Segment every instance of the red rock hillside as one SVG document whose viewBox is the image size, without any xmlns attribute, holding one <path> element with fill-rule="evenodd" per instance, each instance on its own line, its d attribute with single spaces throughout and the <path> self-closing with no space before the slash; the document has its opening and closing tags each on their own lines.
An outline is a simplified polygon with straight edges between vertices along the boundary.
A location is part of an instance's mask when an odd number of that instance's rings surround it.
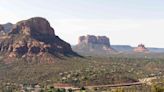
<svg viewBox="0 0 164 92">
<path fill-rule="evenodd" d="M 57 36 L 55 35 L 54 30 L 46 19 L 39 17 L 35 17 L 30 19 L 21 21 L 17 23 L 12 27 L 11 32 L 5 35 L 0 37 L 0 52 L 7 56 L 8 57 L 26 57 L 35 55 L 36 56 L 43 56 L 44 54 L 59 55 L 59 54 L 66 55 L 72 55 L 76 54 L 72 51 L 70 44 L 69 44 L 61 39 Z"/>
</svg>

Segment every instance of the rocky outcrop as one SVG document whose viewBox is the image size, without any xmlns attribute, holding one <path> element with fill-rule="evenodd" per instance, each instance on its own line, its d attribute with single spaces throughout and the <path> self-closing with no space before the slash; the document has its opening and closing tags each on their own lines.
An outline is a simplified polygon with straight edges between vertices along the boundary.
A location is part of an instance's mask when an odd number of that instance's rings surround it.
<svg viewBox="0 0 164 92">
<path fill-rule="evenodd" d="M 13 24 L 11 23 L 5 23 L 7 24 L 3 24 L 4 30 L 5 33 L 9 33 L 12 29 L 13 28 Z"/>
<path fill-rule="evenodd" d="M 33 18 L 26 20 L 21 21 L 16 24 L 13 28 L 11 33 L 9 34 L 18 34 L 18 33 L 20 34 L 29 35 L 35 38 L 35 37 L 38 38 L 42 37 L 46 37 L 51 36 L 49 37 L 55 36 L 54 31 L 54 29 L 52 28 L 47 20 L 43 18 L 38 17 L 34 17 L 36 18 Z"/>
<path fill-rule="evenodd" d="M 50 26 L 49 22 L 45 19 L 40 17 L 35 17 L 30 19 L 21 21 L 15 24 L 12 28 L 11 32 L 10 32 L 6 35 L 0 37 L 0 49 L 1 53 L 5 53 L 7 56 L 12 57 L 18 57 L 16 56 L 22 57 L 26 57 L 35 55 L 36 56 L 41 56 L 44 54 L 59 55 L 57 54 L 68 55 L 75 55 L 75 54 L 72 50 L 70 44 L 69 44 L 61 39 L 57 36 L 55 34 L 54 29 Z"/>
<path fill-rule="evenodd" d="M 78 40 L 78 44 L 77 45 L 73 47 L 73 51 L 74 50 L 77 52 L 82 53 L 80 52 L 84 53 L 83 52 L 88 54 L 89 53 L 93 53 L 100 54 L 109 53 L 116 52 L 112 47 L 111 49 L 110 42 L 109 38 L 105 36 L 100 36 L 88 35 L 86 36 L 80 36 Z"/>
<path fill-rule="evenodd" d="M 13 24 L 11 23 L 7 23 L 5 24 L 1 24 L 0 27 L 0 35 L 4 35 L 8 33 L 12 30 Z"/>
<path fill-rule="evenodd" d="M 0 25 L 0 31 L 4 30 L 3 25 Z"/>
<path fill-rule="evenodd" d="M 0 35 L 4 35 L 5 34 L 3 25 L 0 25 Z"/>
<path fill-rule="evenodd" d="M 139 43 L 138 47 L 134 48 L 134 51 L 137 52 L 148 52 L 148 49 L 144 46 L 146 45 L 140 44 Z"/>
<path fill-rule="evenodd" d="M 78 45 L 85 44 L 96 44 L 103 45 L 107 47 L 110 47 L 110 42 L 108 37 L 104 36 L 96 36 L 92 35 L 89 35 L 85 36 L 80 36 L 79 39 Z"/>
</svg>

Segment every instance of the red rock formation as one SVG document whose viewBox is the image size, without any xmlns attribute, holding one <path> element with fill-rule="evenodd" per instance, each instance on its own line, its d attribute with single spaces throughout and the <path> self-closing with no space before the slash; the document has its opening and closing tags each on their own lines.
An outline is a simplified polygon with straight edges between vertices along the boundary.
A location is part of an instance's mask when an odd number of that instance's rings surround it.
<svg viewBox="0 0 164 92">
<path fill-rule="evenodd" d="M 80 36 L 79 39 L 79 43 L 78 41 L 79 46 L 81 44 L 98 44 L 103 45 L 109 47 L 110 47 L 110 42 L 108 37 L 104 36 L 96 36 L 92 35 L 89 35 L 85 36 Z"/>
<path fill-rule="evenodd" d="M 43 18 L 38 17 L 34 17 L 36 18 L 33 18 L 26 20 L 18 22 L 13 29 L 14 30 L 10 33 L 14 34 L 18 33 L 22 33 L 26 32 L 33 37 L 37 36 L 41 37 L 39 36 L 55 36 L 53 28 L 52 28 L 47 20 Z"/>
<path fill-rule="evenodd" d="M 115 52 L 115 50 L 111 48 L 110 43 L 110 42 L 109 38 L 105 36 L 100 36 L 89 35 L 85 36 L 80 36 L 78 40 L 78 43 L 73 49 L 78 52 L 89 52 L 87 51 L 91 52 L 89 51 L 97 53 L 100 52 L 102 53 Z"/>
<path fill-rule="evenodd" d="M 146 45 L 140 44 L 139 43 L 138 47 L 134 48 L 134 51 L 137 52 L 147 52 L 149 50 L 144 46 Z"/>
<path fill-rule="evenodd" d="M 40 17 L 37 17 L 22 21 L 21 21 L 15 24 L 11 32 L 10 32 L 6 35 L 0 38 L 0 51 L 4 53 L 8 53 L 10 54 L 6 54 L 10 57 L 15 57 L 19 56 L 23 57 L 36 55 L 37 56 L 41 56 L 46 53 L 48 53 L 54 55 L 60 54 L 67 55 L 71 55 L 75 54 L 72 50 L 70 44 L 67 43 L 54 34 L 54 30 L 46 19 Z"/>
</svg>

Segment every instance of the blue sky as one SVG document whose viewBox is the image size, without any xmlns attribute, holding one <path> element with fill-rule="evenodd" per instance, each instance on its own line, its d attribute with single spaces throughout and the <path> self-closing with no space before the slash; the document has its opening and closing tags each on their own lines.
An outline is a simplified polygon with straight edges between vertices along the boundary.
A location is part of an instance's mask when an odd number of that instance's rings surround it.
<svg viewBox="0 0 164 92">
<path fill-rule="evenodd" d="M 8 22 L 16 23 L 20 20 L 27 19 L 32 17 L 39 16 L 43 17 L 49 20 L 51 25 L 54 27 L 56 34 L 66 41 L 72 44 L 76 44 L 77 42 L 78 36 L 83 35 L 89 34 L 98 35 L 105 35 L 109 37 L 112 44 L 128 44 L 133 46 L 137 46 L 138 44 L 142 43 L 149 47 L 164 47 L 164 40 L 163 42 L 164 36 L 164 0 L 0 0 L 0 24 Z"/>
</svg>

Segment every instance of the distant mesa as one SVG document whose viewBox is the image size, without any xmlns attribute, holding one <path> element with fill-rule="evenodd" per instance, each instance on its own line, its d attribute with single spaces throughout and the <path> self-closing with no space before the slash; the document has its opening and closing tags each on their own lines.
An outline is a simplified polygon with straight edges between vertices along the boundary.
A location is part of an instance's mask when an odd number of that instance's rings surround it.
<svg viewBox="0 0 164 92">
<path fill-rule="evenodd" d="M 137 52 L 148 52 L 149 51 L 145 46 L 144 44 L 139 44 L 138 47 L 134 48 L 134 51 Z"/>
<path fill-rule="evenodd" d="M 74 49 L 74 50 L 78 52 L 89 52 L 98 53 L 96 54 L 101 53 L 106 53 L 115 52 L 115 50 L 111 47 L 109 38 L 105 36 L 98 36 L 92 35 L 89 35 L 85 36 L 80 36 L 78 40 L 78 44 L 72 48 Z"/>
<path fill-rule="evenodd" d="M 85 44 L 95 44 L 104 45 L 106 47 L 110 47 L 110 42 L 108 37 L 104 36 L 96 36 L 92 35 L 89 35 L 85 36 L 80 36 L 79 39 L 78 45 Z"/>
<path fill-rule="evenodd" d="M 66 42 L 61 39 L 56 35 L 55 34 L 54 29 L 52 28 L 47 20 L 41 17 L 36 17 L 32 18 L 29 18 L 31 19 L 21 21 L 15 24 L 14 25 L 10 23 L 11 24 L 0 25 L 0 31 L 2 31 L 6 33 L 2 36 L 0 36 L 0 52 L 5 54 L 8 57 L 24 57 L 39 56 L 40 58 L 44 58 L 45 55 L 50 54 L 55 56 L 60 54 L 63 55 L 75 55 L 76 53 L 72 51 L 70 44 Z"/>
</svg>

